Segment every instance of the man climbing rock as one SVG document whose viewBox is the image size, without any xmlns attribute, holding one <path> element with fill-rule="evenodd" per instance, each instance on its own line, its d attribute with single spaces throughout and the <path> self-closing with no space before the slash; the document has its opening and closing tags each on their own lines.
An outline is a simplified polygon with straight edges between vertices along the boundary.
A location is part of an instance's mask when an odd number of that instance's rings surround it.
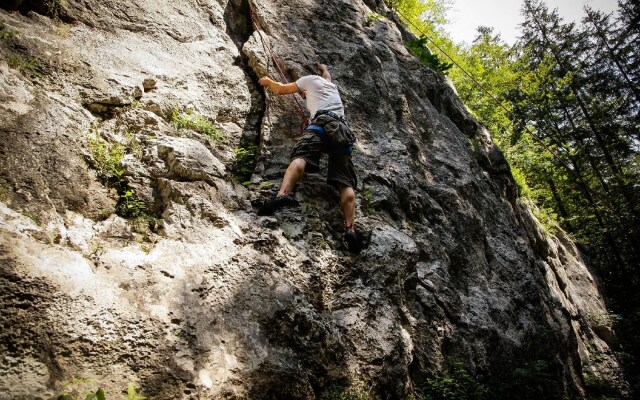
<svg viewBox="0 0 640 400">
<path fill-rule="evenodd" d="M 311 75 L 302 77 L 293 83 L 283 84 L 266 77 L 260 78 L 259 83 L 279 95 L 291 94 L 303 92 L 306 99 L 306 104 L 311 116 L 311 123 L 292 151 L 289 165 L 286 171 L 277 196 L 263 205 L 257 215 L 271 215 L 278 209 L 283 207 L 297 205 L 297 201 L 293 196 L 294 187 L 302 179 L 304 172 L 318 172 L 321 153 L 328 153 L 328 161 L 327 182 L 332 185 L 339 191 L 341 208 L 343 213 L 345 230 L 343 237 L 348 251 L 359 252 L 362 246 L 361 241 L 354 228 L 355 216 L 355 189 L 357 185 L 357 179 L 351 156 L 351 146 L 355 139 L 344 118 L 344 108 L 336 85 L 331 82 L 331 77 L 326 65 L 315 63 L 322 75 Z"/>
</svg>

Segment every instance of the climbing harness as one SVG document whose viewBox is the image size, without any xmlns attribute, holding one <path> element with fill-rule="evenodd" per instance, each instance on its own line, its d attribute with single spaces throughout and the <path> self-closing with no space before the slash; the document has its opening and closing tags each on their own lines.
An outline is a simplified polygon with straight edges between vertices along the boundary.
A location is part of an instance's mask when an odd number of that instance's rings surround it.
<svg viewBox="0 0 640 400">
<path fill-rule="evenodd" d="M 307 131 L 311 131 L 315 133 L 322 141 L 328 148 L 327 152 L 330 156 L 334 156 L 346 154 L 351 154 L 353 147 L 352 145 L 336 147 L 331 147 L 330 142 L 330 138 L 323 127 L 315 124 L 311 124 L 304 129 Z"/>
<path fill-rule="evenodd" d="M 311 125 L 306 127 L 306 131 L 314 131 L 320 137 L 327 147 L 329 155 L 351 154 L 353 146 L 356 140 L 356 137 L 343 117 L 329 110 L 322 109 L 316 112 L 311 121 Z"/>
<path fill-rule="evenodd" d="M 283 71 L 283 69 L 272 50 L 265 39 L 262 33 L 263 30 L 255 14 L 251 0 L 249 6 L 250 15 L 254 30 L 259 36 L 264 49 L 273 63 L 281 79 L 285 84 L 289 83 Z M 308 125 L 309 119 L 298 98 L 299 94 L 294 94 L 292 98 L 295 106 L 303 120 L 303 124 L 301 127 L 301 132 L 304 131 L 304 127 Z"/>
</svg>

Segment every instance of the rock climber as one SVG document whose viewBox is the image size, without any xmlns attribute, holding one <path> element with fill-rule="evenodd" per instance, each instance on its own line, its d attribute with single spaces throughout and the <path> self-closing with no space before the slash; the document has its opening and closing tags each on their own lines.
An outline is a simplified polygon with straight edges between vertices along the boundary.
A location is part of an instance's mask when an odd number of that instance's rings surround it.
<svg viewBox="0 0 640 400">
<path fill-rule="evenodd" d="M 335 187 L 339 192 L 344 221 L 344 243 L 349 251 L 360 252 L 363 243 L 354 228 L 355 216 L 355 189 L 357 185 L 357 178 L 351 155 L 351 146 L 343 141 L 337 144 L 330 138 L 337 136 L 352 135 L 344 116 L 344 109 L 337 86 L 332 81 L 327 65 L 315 63 L 321 74 L 304 76 L 292 83 L 284 84 L 263 76 L 259 81 L 260 85 L 267 87 L 277 95 L 303 93 L 311 116 L 311 123 L 292 150 L 289 164 L 276 197 L 264 204 L 258 211 L 258 215 L 271 215 L 279 208 L 298 205 L 298 201 L 292 196 L 295 186 L 302 179 L 304 172 L 318 172 L 321 153 L 328 153 L 327 182 Z"/>
</svg>

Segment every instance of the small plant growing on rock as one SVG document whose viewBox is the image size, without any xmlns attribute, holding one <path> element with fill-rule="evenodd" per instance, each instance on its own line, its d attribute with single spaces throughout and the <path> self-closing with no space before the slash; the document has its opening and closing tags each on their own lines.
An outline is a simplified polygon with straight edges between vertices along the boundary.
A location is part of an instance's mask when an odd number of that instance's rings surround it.
<svg viewBox="0 0 640 400">
<path fill-rule="evenodd" d="M 255 158 L 258 152 L 258 147 L 254 145 L 250 145 L 245 148 L 241 147 L 234 149 L 235 157 L 233 164 L 233 169 L 235 178 L 244 185 L 252 183 L 250 181 L 255 162 Z"/>
<path fill-rule="evenodd" d="M 362 196 L 362 207 L 365 214 L 368 215 L 372 214 L 374 210 L 373 205 L 372 193 L 370 189 L 366 188 L 364 188 L 361 194 Z"/>
<path fill-rule="evenodd" d="M 47 66 L 45 62 L 40 57 L 29 54 L 25 47 L 17 45 L 19 35 L 19 31 L 10 29 L 6 25 L 4 21 L 0 19 L 0 39 L 8 44 L 8 53 L 5 57 L 10 68 L 20 71 L 24 76 L 32 79 L 42 77 L 45 73 Z"/>
<path fill-rule="evenodd" d="M 87 394 L 84 400 L 105 400 L 105 395 L 104 391 L 100 387 L 95 393 L 91 393 Z M 82 398 L 80 397 L 74 396 L 70 394 L 66 394 L 58 397 L 58 400 L 76 400 Z"/>
<path fill-rule="evenodd" d="M 384 18 L 383 16 L 379 14 L 374 12 L 375 13 L 370 13 L 365 19 L 365 26 L 369 27 L 370 26 L 376 21 L 382 20 Z"/>
<path fill-rule="evenodd" d="M 181 112 L 176 106 L 172 113 L 172 124 L 178 129 L 190 129 L 196 132 L 204 134 L 215 143 L 219 142 L 220 140 L 224 138 L 224 134 L 218 128 L 214 126 L 212 122 L 204 116 L 189 109 L 183 112 Z"/>
<path fill-rule="evenodd" d="M 37 213 L 29 211 L 22 211 L 22 215 L 23 215 L 31 219 L 36 225 L 40 225 L 42 221 L 41 216 Z"/>
<path fill-rule="evenodd" d="M 9 56 L 7 60 L 9 67 L 15 69 L 19 71 L 24 75 L 30 78 L 41 78 L 44 74 L 44 67 L 39 57 L 26 55 L 21 53 L 15 52 Z"/>
<path fill-rule="evenodd" d="M 125 149 L 123 145 L 116 143 L 110 143 L 100 137 L 96 128 L 89 137 L 89 145 L 92 155 L 93 166 L 96 170 L 100 178 L 110 183 L 116 184 L 120 182 L 124 173 L 124 170 L 121 163 L 125 154 Z"/>
<path fill-rule="evenodd" d="M 431 378 L 427 379 L 426 384 L 423 388 L 423 395 L 424 400 L 480 400 L 488 398 L 488 389 L 477 381 L 465 367 L 461 362 L 453 361 L 451 365 L 444 371 Z"/>
<path fill-rule="evenodd" d="M 15 30 L 7 29 L 4 20 L 0 20 L 0 37 L 1 39 L 6 41 L 10 41 L 19 36 L 19 31 Z"/>
<path fill-rule="evenodd" d="M 118 210 L 120 215 L 126 218 L 137 218 L 146 214 L 147 210 L 146 204 L 142 201 L 135 195 L 133 191 L 127 190 L 122 196 L 121 194 L 120 202 L 118 205 Z"/>
<path fill-rule="evenodd" d="M 135 231 L 147 235 L 150 229 L 155 230 L 158 224 L 156 219 L 149 215 L 149 211 L 145 202 L 141 200 L 129 186 L 124 177 L 125 172 L 122 162 L 125 155 L 133 153 L 138 154 L 142 151 L 139 143 L 135 141 L 134 134 L 127 130 L 124 135 L 126 140 L 125 144 L 109 142 L 102 138 L 97 127 L 93 127 L 89 136 L 89 145 L 91 152 L 90 164 L 97 172 L 99 178 L 109 186 L 115 188 L 119 195 L 119 199 L 116 208 L 117 214 L 125 218 L 133 220 Z"/>
<path fill-rule="evenodd" d="M 78 400 L 82 399 L 87 400 L 105 400 L 105 394 L 102 388 L 100 388 L 94 392 L 93 389 L 89 390 L 87 389 L 94 385 L 93 380 L 79 378 L 74 378 L 64 383 L 64 389 L 61 395 L 56 399 L 61 400 Z"/>
<path fill-rule="evenodd" d="M 136 393 L 135 385 L 132 383 L 130 383 L 128 387 L 128 395 L 127 400 L 144 400 L 147 398 Z"/>
<path fill-rule="evenodd" d="M 438 72 L 445 74 L 454 64 L 446 62 L 441 61 L 439 57 L 431 52 L 427 47 L 427 39 L 424 35 L 419 38 L 409 40 L 406 45 L 410 53 L 417 58 L 420 63 Z"/>
</svg>

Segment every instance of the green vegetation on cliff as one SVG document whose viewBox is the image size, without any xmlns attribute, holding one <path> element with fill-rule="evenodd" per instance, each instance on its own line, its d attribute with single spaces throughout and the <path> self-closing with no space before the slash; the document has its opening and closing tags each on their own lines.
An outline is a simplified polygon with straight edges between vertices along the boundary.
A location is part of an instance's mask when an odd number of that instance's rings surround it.
<svg viewBox="0 0 640 400">
<path fill-rule="evenodd" d="M 634 1 L 620 0 L 618 14 L 606 15 L 587 7 L 582 22 L 578 24 L 566 22 L 540 0 L 525 0 L 522 9 L 525 21 L 521 26 L 520 40 L 510 47 L 490 27 L 479 27 L 477 37 L 470 45 L 454 43 L 443 30 L 447 1 L 391 1 L 406 17 L 417 35 L 425 34 L 436 44 L 432 50 L 442 59 L 453 58 L 462 69 L 455 67 L 448 71 L 461 98 L 472 112 L 489 127 L 493 137 L 509 161 L 521 194 L 537 205 L 539 220 L 551 228 L 556 221 L 578 241 L 602 280 L 614 311 L 625 317 L 617 323 L 618 332 L 628 344 L 620 355 L 626 360 L 632 384 L 638 387 L 637 342 L 640 317 L 637 312 L 640 301 L 640 278 L 636 272 L 640 261 L 640 166 L 640 99 L 639 27 L 640 6 Z M 487 93 L 478 87 L 474 79 L 491 92 Z"/>
</svg>

